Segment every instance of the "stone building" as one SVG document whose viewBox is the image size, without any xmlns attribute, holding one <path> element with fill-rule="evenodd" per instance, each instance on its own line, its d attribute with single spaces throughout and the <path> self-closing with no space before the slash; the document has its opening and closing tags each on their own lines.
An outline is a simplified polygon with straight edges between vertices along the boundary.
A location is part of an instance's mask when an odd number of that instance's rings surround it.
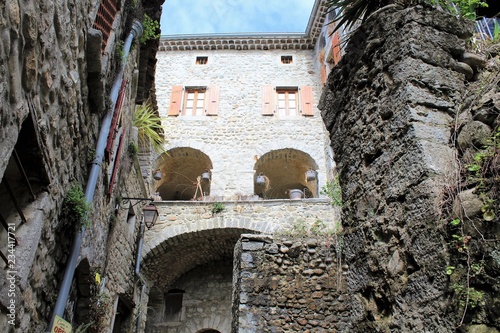
<svg viewBox="0 0 500 333">
<path fill-rule="evenodd" d="M 322 1 L 316 1 L 305 33 L 289 34 L 172 36 L 161 38 L 157 55 L 155 86 L 158 109 L 168 141 L 164 153 L 151 160 L 143 160 L 143 165 L 151 167 L 145 174 L 161 174 L 161 179 L 153 182 L 153 189 L 162 200 L 156 203 L 160 213 L 159 221 L 145 236 L 143 256 L 143 271 L 150 284 L 146 332 L 231 332 L 234 247 L 242 233 L 285 233 L 315 225 L 324 232 L 333 232 L 338 213 L 321 189 L 332 179 L 334 165 L 327 135 L 317 106 L 322 87 L 316 43 L 322 31 L 326 9 Z"/>
<path fill-rule="evenodd" d="M 348 59 L 339 62 L 344 51 L 340 36 L 325 25 L 326 0 L 316 0 L 304 34 L 223 35 L 176 37 L 139 41 L 145 16 L 159 20 L 162 1 L 109 0 L 83 1 L 9 0 L 0 4 L 0 213 L 4 274 L 0 275 L 0 330 L 7 332 L 48 332 L 53 324 L 72 326 L 73 331 L 175 333 L 375 331 L 453 331 L 455 315 L 449 308 L 450 280 L 443 268 L 454 259 L 447 248 L 445 227 L 436 223 L 441 212 L 435 205 L 448 162 L 454 163 L 455 148 L 449 146 L 449 123 L 456 113 L 467 84 L 463 55 L 467 27 L 455 18 L 417 7 L 400 11 L 391 6 L 385 15 L 375 16 L 365 31 L 374 35 L 359 33 Z M 473 284 L 486 298 L 469 317 L 473 331 L 497 332 L 498 324 L 498 273 L 498 242 L 490 242 L 483 258 L 485 283 Z M 159 115 L 167 142 L 158 154 L 147 141 L 141 141 L 132 120 L 137 105 L 146 106 L 153 115 Z M 339 212 L 322 190 L 332 179 L 338 167 L 345 202 L 341 230 Z M 152 209 L 160 213 L 155 225 L 146 227 L 144 217 Z M 494 239 L 499 230 L 475 222 Z M 488 126 L 498 129 L 498 117 Z M 479 236 L 469 242 L 481 245 Z M 154 197 L 154 206 L 144 206 Z"/>
<path fill-rule="evenodd" d="M 135 327 L 135 317 L 141 318 L 141 292 L 144 284 L 134 271 L 141 234 L 143 201 L 122 199 L 127 197 L 150 198 L 134 148 L 137 144 L 137 130 L 131 127 L 135 105 L 145 98 L 145 88 L 153 83 L 143 79 L 153 74 L 141 60 L 150 41 L 138 42 L 143 29 L 139 20 L 146 11 L 138 1 L 4 1 L 0 6 L 0 124 L 0 182 L 1 255 L 4 274 L 0 274 L 0 331 L 5 332 L 50 332 L 51 319 L 59 316 L 72 325 L 74 331 L 85 328 L 89 331 L 119 330 Z M 158 20 L 160 13 L 149 13 Z"/>
<path fill-rule="evenodd" d="M 205 37 L 201 40 L 139 41 L 143 28 L 139 22 L 145 13 L 158 21 L 161 11 L 159 2 L 144 4 L 136 1 L 57 1 L 52 3 L 9 1 L 0 6 L 0 49 L 2 126 L 0 155 L 2 239 L 9 240 L 1 250 L 6 272 L 0 279 L 1 299 L 0 328 L 7 332 L 48 332 L 54 323 L 96 332 L 143 331 L 147 321 L 148 331 L 213 330 L 223 332 L 230 330 L 233 249 L 242 233 L 274 233 L 313 224 L 331 230 L 336 213 L 320 190 L 331 177 L 333 166 L 327 135 L 317 108 L 321 86 L 314 47 L 323 25 L 324 4 L 317 0 L 307 30 L 304 34 Z M 169 142 L 160 156 L 138 139 L 138 130 L 131 125 L 136 105 L 146 104 L 167 118 L 162 123 Z M 141 208 L 154 196 L 160 216 L 157 226 L 145 231 Z M 155 97 L 153 81 L 155 65 L 158 73 Z M 165 43 L 192 45 L 168 48 Z M 77 217 L 78 209 L 85 211 L 89 212 Z"/>
</svg>

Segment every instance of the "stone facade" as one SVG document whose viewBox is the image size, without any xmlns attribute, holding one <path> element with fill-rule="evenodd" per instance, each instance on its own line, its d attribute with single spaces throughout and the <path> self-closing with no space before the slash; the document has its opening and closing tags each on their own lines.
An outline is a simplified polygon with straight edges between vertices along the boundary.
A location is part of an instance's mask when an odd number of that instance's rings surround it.
<svg viewBox="0 0 500 333">
<path fill-rule="evenodd" d="M 286 234 L 316 226 L 321 231 L 333 233 L 333 229 L 337 227 L 338 211 L 332 208 L 329 199 L 305 199 L 295 200 L 223 201 L 224 209 L 217 213 L 213 212 L 214 202 L 187 201 L 156 202 L 160 214 L 159 221 L 151 231 L 146 232 L 143 254 L 144 274 L 148 277 L 152 287 L 149 292 L 150 309 L 147 332 L 189 332 L 211 327 L 222 332 L 228 332 L 231 321 L 231 311 L 220 313 L 214 310 L 213 302 L 199 300 L 189 304 L 193 293 L 198 293 L 199 288 L 203 288 L 204 297 L 209 299 L 212 294 L 226 295 L 231 300 L 231 270 L 223 270 L 215 275 L 223 277 L 224 283 L 220 284 L 209 273 L 211 265 L 220 266 L 216 263 L 226 263 L 223 267 L 232 266 L 234 248 L 242 233 L 279 233 Z M 163 316 L 166 301 L 162 295 L 173 289 L 181 289 L 185 291 L 183 311 L 184 315 L 178 322 L 166 320 Z M 195 275 L 199 280 L 197 286 L 189 282 Z M 188 309 L 193 305 L 200 311 L 194 312 Z M 212 327 L 206 323 L 217 322 Z M 214 282 L 206 285 L 203 280 Z M 220 303 L 214 309 L 219 309 Z"/>
<path fill-rule="evenodd" d="M 317 107 L 321 89 L 314 50 L 310 48 L 300 49 L 251 49 L 224 47 L 203 50 L 169 49 L 158 52 L 155 82 L 158 108 L 168 140 L 165 146 L 166 153 L 150 161 L 152 171 L 160 171 L 163 178 L 153 183 L 154 189 L 163 200 L 156 203 L 160 213 L 159 221 L 145 236 L 143 256 L 144 273 L 151 285 L 148 293 L 150 309 L 146 332 L 200 332 L 206 328 L 228 333 L 232 321 L 229 301 L 231 297 L 231 275 L 229 271 L 220 274 L 223 280 L 214 279 L 208 267 L 217 263 L 231 264 L 234 257 L 234 247 L 242 233 L 288 233 L 301 228 L 308 229 L 312 226 L 331 231 L 338 227 L 338 212 L 321 190 L 332 177 L 334 166 L 324 125 Z M 291 89 L 298 97 L 298 113 L 294 115 L 279 114 L 277 107 L 277 92 L 278 88 Z M 203 113 L 195 116 L 182 114 L 187 102 L 187 93 L 190 89 L 205 92 Z M 165 316 L 165 309 L 169 307 L 168 294 L 184 290 L 181 310 L 177 321 Z M 219 294 L 227 298 L 222 303 L 223 312 L 206 298 Z M 265 91 L 271 91 L 272 113 L 264 114 Z M 306 100 L 305 92 L 311 91 L 310 114 L 301 102 Z M 264 186 L 258 184 L 256 177 L 264 173 L 270 182 Z M 288 196 L 291 189 L 301 190 L 301 196 L 292 200 Z M 199 276 L 196 285 L 191 282 L 195 271 Z M 175 91 L 181 91 L 182 97 L 176 102 Z M 315 175 L 310 179 L 305 176 L 309 169 Z M 215 113 L 211 107 L 212 99 L 217 106 Z M 217 87 L 217 96 L 213 99 L 213 87 Z M 283 57 L 291 58 L 291 63 L 284 63 Z M 212 43 L 217 43 L 219 36 L 213 36 Z M 199 288 L 204 288 L 205 296 L 199 292 Z M 200 57 L 206 58 L 206 62 L 200 63 Z M 172 103 L 178 107 L 172 112 Z M 214 281 L 206 285 L 205 280 Z"/>
<path fill-rule="evenodd" d="M 0 276 L 0 331 L 5 332 L 44 332 L 48 330 L 54 306 L 75 233 L 80 229 L 80 225 L 72 225 L 69 218 L 63 214 L 64 201 L 71 186 L 77 184 L 84 188 L 89 178 L 88 173 L 92 162 L 96 163 L 95 148 L 103 114 L 108 112 L 110 101 L 106 97 L 118 69 L 120 60 L 115 51 L 116 41 L 122 39 L 130 30 L 128 7 L 124 6 L 116 13 L 107 46 L 101 50 L 101 40 L 95 43 L 94 37 L 101 34 L 91 28 L 99 6 L 97 1 L 14 1 L 0 3 L 0 110 L 0 180 L 0 215 L 9 228 L 9 247 L 7 247 L 7 230 L 1 229 L 2 254 L 9 255 L 10 265 Z M 92 321 L 112 328 L 119 297 L 130 301 L 132 312 L 138 313 L 140 298 L 134 268 L 139 223 L 127 223 L 127 214 L 140 216 L 140 206 L 115 212 L 115 196 L 143 197 L 148 195 L 143 184 L 138 161 L 124 153 L 121 157 L 117 185 L 113 193 L 109 193 L 110 159 L 104 159 L 91 205 L 90 226 L 85 231 L 70 294 L 63 317 L 74 325 L 73 330 Z M 124 89 L 123 120 L 126 146 L 138 138 L 130 126 L 134 105 L 132 88 Z M 138 46 L 130 53 L 124 75 L 129 82 L 138 58 Z M 91 293 L 102 290 L 102 312 L 97 316 L 90 314 L 97 305 Z M 95 282 L 95 272 L 101 275 L 101 283 L 98 287 Z M 13 234 L 17 243 L 14 247 Z"/>
<path fill-rule="evenodd" d="M 318 104 L 321 87 L 315 67 L 314 50 L 282 50 L 254 51 L 220 50 L 218 51 L 171 51 L 158 53 L 156 88 L 159 111 L 162 117 L 167 117 L 173 86 L 179 85 L 189 87 L 217 85 L 220 89 L 218 116 L 174 117 L 169 115 L 163 123 L 169 142 L 167 150 L 179 147 L 189 147 L 199 150 L 207 155 L 213 163 L 212 174 L 211 195 L 229 198 L 239 195 L 254 195 L 254 175 L 257 160 L 269 151 L 292 148 L 308 154 L 317 164 L 319 187 L 325 184 L 332 167 L 327 156 L 328 139 L 318 110 L 314 107 L 314 115 L 310 117 L 300 116 L 286 117 L 262 115 L 263 89 L 265 85 L 290 87 L 313 86 L 313 105 Z M 280 58 L 284 55 L 292 55 L 293 64 L 282 64 Z M 200 56 L 208 57 L 208 63 L 204 65 L 196 65 L 196 58 Z"/>
</svg>

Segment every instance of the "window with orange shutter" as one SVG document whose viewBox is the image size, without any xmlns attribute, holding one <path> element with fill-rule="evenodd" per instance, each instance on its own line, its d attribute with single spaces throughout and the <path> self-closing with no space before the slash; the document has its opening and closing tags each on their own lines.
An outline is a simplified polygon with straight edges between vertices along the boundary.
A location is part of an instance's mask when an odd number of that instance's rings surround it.
<svg viewBox="0 0 500 333">
<path fill-rule="evenodd" d="M 190 87 L 174 86 L 172 90 L 169 108 L 168 116 L 201 116 L 205 115 L 210 116 L 214 116 L 218 115 L 219 101 L 219 88 L 215 84 L 208 87 Z"/>
<path fill-rule="evenodd" d="M 278 116 L 282 117 L 302 115 L 305 116 L 313 116 L 314 114 L 312 90 L 312 86 L 292 87 L 281 87 L 265 86 L 263 89 L 262 115 L 269 116 L 276 114 Z"/>
</svg>

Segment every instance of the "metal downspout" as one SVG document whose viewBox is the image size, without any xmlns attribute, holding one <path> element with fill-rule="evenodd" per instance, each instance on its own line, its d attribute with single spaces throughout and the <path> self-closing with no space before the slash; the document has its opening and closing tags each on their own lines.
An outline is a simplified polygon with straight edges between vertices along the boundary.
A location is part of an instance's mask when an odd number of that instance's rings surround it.
<svg viewBox="0 0 500 333">
<path fill-rule="evenodd" d="M 141 292 L 138 304 L 139 304 L 139 310 L 137 314 L 136 325 L 135 332 L 139 332 L 141 320 L 142 308 L 142 300 L 146 285 L 144 280 L 140 274 L 141 256 L 143 245 L 143 241 L 145 229 L 145 225 L 142 219 L 141 223 L 139 235 L 139 240 L 136 258 L 135 274 L 138 278 L 142 285 L 141 288 Z"/>
<path fill-rule="evenodd" d="M 140 272 L 141 256 L 143 245 L 143 241 L 145 229 L 145 225 L 144 222 L 141 222 L 140 230 L 139 235 L 138 250 L 137 248 L 136 262 L 135 273 L 138 277 Z"/>
<path fill-rule="evenodd" d="M 136 323 L 135 332 L 138 333 L 140 329 L 142 313 L 142 299 L 143 299 L 146 287 L 145 281 L 144 280 L 142 276 L 138 275 L 139 280 L 142 284 L 141 289 L 141 291 L 138 304 L 139 304 L 139 309 L 137 315 Z"/>
<path fill-rule="evenodd" d="M 92 164 L 88 180 L 85 191 L 86 202 L 90 204 L 92 203 L 98 179 L 101 169 L 102 162 L 113 115 L 123 77 L 126 64 L 132 43 L 135 37 L 140 37 L 143 32 L 143 26 L 139 21 L 134 20 L 131 30 L 125 41 L 123 49 L 124 53 L 119 72 L 111 89 L 109 97 L 111 101 L 109 109 L 103 120 L 97 143 L 96 152 L 96 156 Z M 63 317 L 65 308 L 69 295 L 71 286 L 79 255 L 85 229 L 85 225 L 75 236 L 72 247 L 58 295 L 49 327 L 47 331 L 51 331 L 55 316 Z"/>
</svg>

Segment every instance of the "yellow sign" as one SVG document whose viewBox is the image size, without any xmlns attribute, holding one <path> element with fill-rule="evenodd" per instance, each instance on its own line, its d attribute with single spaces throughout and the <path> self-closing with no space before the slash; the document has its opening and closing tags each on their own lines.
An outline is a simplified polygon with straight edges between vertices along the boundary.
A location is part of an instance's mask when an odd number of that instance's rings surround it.
<svg viewBox="0 0 500 333">
<path fill-rule="evenodd" d="M 72 328 L 71 324 L 66 321 L 62 318 L 56 315 L 53 323 L 51 333 L 70 333 L 72 332 Z"/>
</svg>

